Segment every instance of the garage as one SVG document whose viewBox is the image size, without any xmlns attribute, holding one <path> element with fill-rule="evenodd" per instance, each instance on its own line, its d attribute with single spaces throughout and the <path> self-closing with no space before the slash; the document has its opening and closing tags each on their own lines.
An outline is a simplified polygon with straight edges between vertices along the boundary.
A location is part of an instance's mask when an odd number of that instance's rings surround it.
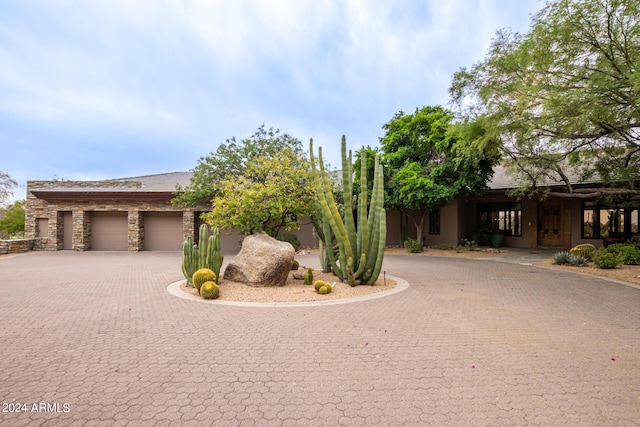
<svg viewBox="0 0 640 427">
<path fill-rule="evenodd" d="M 169 251 L 176 251 L 181 250 L 183 240 L 183 216 L 182 212 L 144 212 L 144 249 L 150 251 L 156 251 L 160 250 Z"/>
<path fill-rule="evenodd" d="M 127 212 L 100 212 L 94 211 L 91 215 L 91 250 L 122 250 L 126 251 L 128 249 L 127 228 L 128 230 Z"/>
</svg>

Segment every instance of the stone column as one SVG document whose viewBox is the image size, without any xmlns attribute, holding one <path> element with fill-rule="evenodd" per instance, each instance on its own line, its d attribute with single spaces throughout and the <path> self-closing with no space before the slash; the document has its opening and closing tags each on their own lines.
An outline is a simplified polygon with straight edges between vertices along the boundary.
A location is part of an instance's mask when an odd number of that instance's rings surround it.
<svg viewBox="0 0 640 427">
<path fill-rule="evenodd" d="M 50 242 L 48 246 L 51 250 L 64 250 L 64 213 L 61 211 L 55 211 L 55 214 L 50 216 L 49 223 L 48 237 Z"/>
<path fill-rule="evenodd" d="M 132 210 L 128 212 L 128 251 L 139 251 L 144 250 L 144 217 L 143 213 L 138 210 Z"/>
<path fill-rule="evenodd" d="M 189 237 L 195 240 L 195 227 L 196 229 L 195 222 L 196 220 L 194 211 L 190 210 L 184 210 L 183 213 L 183 237 L 185 240 Z"/>
<path fill-rule="evenodd" d="M 72 213 L 73 222 L 72 249 L 75 251 L 85 251 L 91 249 L 91 214 L 89 211 L 79 210 L 74 210 Z"/>
</svg>

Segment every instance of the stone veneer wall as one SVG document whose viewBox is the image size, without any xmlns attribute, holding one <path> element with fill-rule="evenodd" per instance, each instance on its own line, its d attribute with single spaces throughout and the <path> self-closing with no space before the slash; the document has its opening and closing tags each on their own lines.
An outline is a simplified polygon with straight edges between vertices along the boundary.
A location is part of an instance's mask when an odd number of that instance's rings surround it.
<svg viewBox="0 0 640 427">
<path fill-rule="evenodd" d="M 25 239 L 36 239 L 38 235 L 37 224 L 40 218 L 47 219 L 48 229 L 44 238 L 38 238 L 31 249 L 56 251 L 64 249 L 64 212 L 72 212 L 72 249 L 76 251 L 91 250 L 91 211 L 114 211 L 127 212 L 127 225 L 128 229 L 127 244 L 129 251 L 139 251 L 144 249 L 145 234 L 144 225 L 144 212 L 161 211 L 183 212 L 183 238 L 192 237 L 195 242 L 200 220 L 198 214 L 207 210 L 208 206 L 200 206 L 194 209 L 183 209 L 172 206 L 170 200 L 137 200 L 133 199 L 111 200 L 69 200 L 49 201 L 38 198 L 30 192 L 34 189 L 55 188 L 142 188 L 142 183 L 134 181 L 27 181 L 27 197 L 25 207 Z M 296 233 L 304 246 L 312 246 L 316 240 L 312 237 L 311 228 L 307 226 Z"/>
<path fill-rule="evenodd" d="M 24 253 L 33 250 L 41 250 L 46 243 L 47 239 L 43 238 L 38 238 L 34 239 L 26 239 L 4 240 L 0 240 L 0 255 L 3 254 Z"/>
<path fill-rule="evenodd" d="M 173 207 L 169 200 L 137 200 L 133 199 L 113 200 L 72 200 L 50 201 L 38 198 L 30 192 L 34 189 L 56 188 L 141 188 L 142 183 L 133 181 L 27 181 L 27 198 L 25 206 L 25 239 L 33 239 L 37 238 L 37 219 L 42 218 L 48 218 L 48 224 L 47 238 L 41 245 L 36 245 L 34 249 L 47 250 L 63 250 L 63 222 L 64 212 L 72 212 L 73 223 L 72 240 L 72 248 L 76 251 L 85 251 L 91 249 L 91 211 L 123 211 L 128 213 L 128 250 L 137 251 L 144 249 L 144 211 L 175 211 L 183 212 L 183 230 L 184 238 L 190 236 L 195 238 L 195 219 L 193 210 Z"/>
</svg>

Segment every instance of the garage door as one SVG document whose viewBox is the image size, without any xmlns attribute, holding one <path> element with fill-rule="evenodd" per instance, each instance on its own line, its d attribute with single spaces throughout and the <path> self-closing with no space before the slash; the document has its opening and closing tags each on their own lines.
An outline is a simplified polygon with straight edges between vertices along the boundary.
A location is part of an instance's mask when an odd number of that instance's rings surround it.
<svg viewBox="0 0 640 427">
<path fill-rule="evenodd" d="M 183 235 L 183 216 L 182 212 L 144 212 L 144 250 L 164 250 L 177 251 L 182 249 Z"/>
<path fill-rule="evenodd" d="M 127 239 L 127 212 L 92 212 L 91 217 L 91 250 L 128 250 Z"/>
</svg>

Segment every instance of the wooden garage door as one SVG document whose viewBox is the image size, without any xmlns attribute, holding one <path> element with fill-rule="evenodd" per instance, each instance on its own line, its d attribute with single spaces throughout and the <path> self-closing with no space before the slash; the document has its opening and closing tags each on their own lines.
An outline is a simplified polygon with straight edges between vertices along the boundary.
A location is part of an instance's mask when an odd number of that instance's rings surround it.
<svg viewBox="0 0 640 427">
<path fill-rule="evenodd" d="M 127 212 L 92 212 L 91 217 L 91 250 L 128 250 L 127 237 Z"/>
<path fill-rule="evenodd" d="M 183 216 L 182 212 L 144 212 L 144 250 L 162 250 L 177 251 L 182 249 L 183 235 Z"/>
</svg>

